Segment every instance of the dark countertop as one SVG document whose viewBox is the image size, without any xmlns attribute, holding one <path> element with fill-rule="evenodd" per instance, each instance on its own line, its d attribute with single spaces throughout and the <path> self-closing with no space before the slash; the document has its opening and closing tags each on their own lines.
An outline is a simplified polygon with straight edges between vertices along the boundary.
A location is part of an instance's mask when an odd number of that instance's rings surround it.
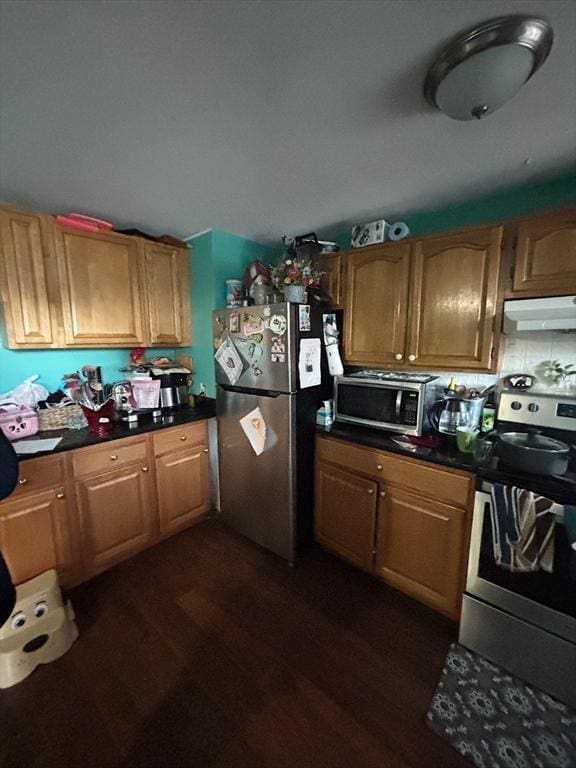
<svg viewBox="0 0 576 768">
<path fill-rule="evenodd" d="M 367 446 L 378 450 L 382 450 L 452 468 L 472 472 L 476 472 L 477 464 L 471 454 L 464 454 L 458 451 L 456 446 L 446 441 L 436 448 L 431 448 L 413 445 L 409 443 L 401 444 L 395 441 L 402 435 L 371 428 L 334 423 L 331 427 L 317 426 L 317 433 Z"/>
<path fill-rule="evenodd" d="M 329 427 L 316 426 L 317 433 L 404 456 L 476 474 L 479 479 L 513 485 L 530 490 L 563 504 L 576 504 L 576 472 L 570 470 L 563 476 L 543 476 L 525 473 L 506 467 L 496 455 L 483 462 L 476 460 L 473 455 L 459 452 L 454 444 L 446 438 L 437 448 L 431 448 L 395 442 L 401 436 L 371 428 L 336 423 Z"/>
<path fill-rule="evenodd" d="M 99 444 L 193 422 L 210 418 L 215 415 L 215 400 L 207 398 L 192 408 L 184 408 L 168 412 L 164 411 L 161 421 L 155 423 L 149 413 L 141 415 L 137 426 L 130 428 L 123 422 L 119 422 L 103 437 L 96 435 L 87 428 L 79 430 L 66 429 L 45 431 L 40 432 L 27 440 L 63 437 L 54 450 L 19 456 L 19 461 L 30 459 Z"/>
</svg>

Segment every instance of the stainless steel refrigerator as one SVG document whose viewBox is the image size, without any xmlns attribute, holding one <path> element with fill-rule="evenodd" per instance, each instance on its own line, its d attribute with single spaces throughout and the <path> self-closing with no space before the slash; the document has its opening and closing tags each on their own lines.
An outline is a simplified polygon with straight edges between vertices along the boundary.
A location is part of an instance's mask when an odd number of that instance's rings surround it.
<svg viewBox="0 0 576 768">
<path fill-rule="evenodd" d="M 332 396 L 332 380 L 328 373 L 323 336 L 323 315 L 331 310 L 314 309 L 307 305 L 283 303 L 214 311 L 213 318 L 216 383 L 216 411 L 218 427 L 220 506 L 222 520 L 253 541 L 291 562 L 295 562 L 299 551 L 312 536 L 315 415 L 323 400 Z M 316 349 L 320 344 L 320 383 L 306 388 L 301 387 L 302 377 L 309 376 L 316 363 L 307 357 L 310 345 Z"/>
</svg>

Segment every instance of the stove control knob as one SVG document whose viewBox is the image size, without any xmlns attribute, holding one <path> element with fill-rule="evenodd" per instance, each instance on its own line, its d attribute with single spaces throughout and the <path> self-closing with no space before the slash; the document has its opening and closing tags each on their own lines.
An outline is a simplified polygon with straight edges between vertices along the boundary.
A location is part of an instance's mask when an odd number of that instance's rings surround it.
<svg viewBox="0 0 576 768">
<path fill-rule="evenodd" d="M 529 403 L 527 407 L 530 412 L 535 413 L 539 410 L 539 405 L 536 403 Z"/>
<path fill-rule="evenodd" d="M 521 402 L 517 401 L 513 401 L 511 404 L 511 408 L 516 411 L 520 410 L 522 407 L 522 406 Z"/>
</svg>

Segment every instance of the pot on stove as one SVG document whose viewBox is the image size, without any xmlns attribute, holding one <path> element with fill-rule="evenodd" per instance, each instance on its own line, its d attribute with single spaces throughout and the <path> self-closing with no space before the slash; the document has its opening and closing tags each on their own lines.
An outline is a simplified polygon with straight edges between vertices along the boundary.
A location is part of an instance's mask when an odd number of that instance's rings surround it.
<svg viewBox="0 0 576 768">
<path fill-rule="evenodd" d="M 508 432 L 500 433 L 496 438 L 496 451 L 503 463 L 523 472 L 541 475 L 562 475 L 566 473 L 569 463 L 570 446 L 563 442 L 543 435 L 536 429 L 529 429 L 525 432 Z"/>
</svg>

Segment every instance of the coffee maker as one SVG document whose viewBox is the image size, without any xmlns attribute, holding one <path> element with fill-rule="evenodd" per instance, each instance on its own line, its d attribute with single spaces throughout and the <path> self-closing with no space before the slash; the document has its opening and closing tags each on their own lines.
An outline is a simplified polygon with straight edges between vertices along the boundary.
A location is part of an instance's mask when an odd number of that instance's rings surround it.
<svg viewBox="0 0 576 768">
<path fill-rule="evenodd" d="M 153 369 L 151 374 L 153 379 L 159 379 L 161 383 L 160 388 L 160 407 L 167 409 L 185 407 L 189 405 L 189 394 L 190 372 L 184 368 L 173 368 L 164 370 L 160 369 Z"/>
</svg>

